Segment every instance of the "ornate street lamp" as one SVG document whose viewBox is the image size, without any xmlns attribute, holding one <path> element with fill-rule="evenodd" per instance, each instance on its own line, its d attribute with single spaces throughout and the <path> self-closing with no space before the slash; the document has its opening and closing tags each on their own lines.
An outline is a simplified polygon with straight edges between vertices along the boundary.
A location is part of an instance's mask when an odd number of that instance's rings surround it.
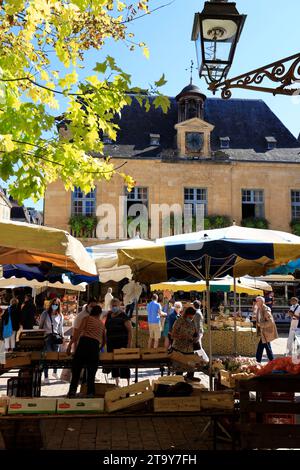
<svg viewBox="0 0 300 470">
<path fill-rule="evenodd" d="M 216 84 L 226 79 L 226 77 L 232 64 L 236 48 L 238 42 L 247 16 L 239 14 L 235 2 L 229 2 L 226 0 L 211 0 L 205 2 L 203 12 L 195 14 L 192 35 L 192 39 L 196 44 L 196 48 L 199 72 L 199 76 L 205 78 L 208 84 Z"/>
<path fill-rule="evenodd" d="M 211 83 L 208 88 L 215 94 L 217 90 L 221 89 L 221 95 L 223 99 L 229 99 L 232 95 L 231 89 L 237 88 L 268 93 L 275 95 L 300 96 L 300 89 L 299 85 L 300 81 L 300 52 L 294 55 L 277 61 L 233 78 L 222 81 Z"/>
</svg>

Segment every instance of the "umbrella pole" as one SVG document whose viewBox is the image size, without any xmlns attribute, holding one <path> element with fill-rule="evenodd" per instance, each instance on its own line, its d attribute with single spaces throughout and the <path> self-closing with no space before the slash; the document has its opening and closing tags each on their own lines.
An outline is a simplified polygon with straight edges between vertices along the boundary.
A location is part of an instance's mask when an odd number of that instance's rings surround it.
<svg viewBox="0 0 300 470">
<path fill-rule="evenodd" d="M 135 327 L 136 331 L 135 344 L 136 349 L 138 346 L 138 299 L 135 299 L 135 313 L 136 323 Z M 135 371 L 135 383 L 139 382 L 138 381 L 138 366 L 136 366 Z"/>
<path fill-rule="evenodd" d="M 78 315 L 79 309 L 79 304 L 80 296 L 80 292 L 78 292 L 77 297 L 76 313 L 76 315 Z"/>
<path fill-rule="evenodd" d="M 211 325 L 211 321 L 210 300 L 210 290 L 208 274 L 206 272 L 206 302 L 207 322 L 208 326 L 209 342 L 209 387 L 211 391 L 212 389 L 212 360 L 212 344 Z"/>
<path fill-rule="evenodd" d="M 234 284 L 234 354 L 236 357 L 237 353 L 237 333 L 236 316 L 237 312 L 236 311 L 237 304 L 236 291 L 236 279 L 235 277 L 233 278 Z"/>
</svg>

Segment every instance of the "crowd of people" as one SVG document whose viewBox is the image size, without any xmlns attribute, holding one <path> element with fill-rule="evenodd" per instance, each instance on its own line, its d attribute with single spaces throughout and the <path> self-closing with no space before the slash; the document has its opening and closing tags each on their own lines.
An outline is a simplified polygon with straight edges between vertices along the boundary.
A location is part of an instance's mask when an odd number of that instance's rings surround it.
<svg viewBox="0 0 300 470">
<path fill-rule="evenodd" d="M 130 348 L 132 344 L 132 324 L 131 313 L 128 308 L 122 306 L 120 300 L 114 296 L 110 287 L 105 296 L 102 306 L 97 298 L 90 298 L 76 317 L 73 326 L 71 340 L 67 343 L 64 337 L 64 319 L 59 298 L 54 294 L 39 316 L 31 295 L 27 294 L 21 300 L 15 296 L 10 301 L 9 307 L 5 310 L 0 310 L 0 340 L 5 341 L 6 351 L 11 351 L 15 349 L 17 332 L 23 329 L 39 328 L 45 331 L 45 343 L 44 350 L 48 352 L 57 352 L 63 348 L 74 355 L 69 393 L 70 398 L 75 396 L 80 379 L 87 382 L 87 396 L 94 396 L 95 392 L 94 383 L 98 365 L 99 351 L 104 351 L 105 346 L 108 353 L 120 348 Z M 205 360 L 209 360 L 201 344 L 204 332 L 204 316 L 200 300 L 194 300 L 184 308 L 182 302 L 174 300 L 172 296 L 163 297 L 159 298 L 157 294 L 153 294 L 147 305 L 148 337 L 148 348 L 156 348 L 163 343 L 166 350 L 179 352 L 185 354 L 190 354 L 196 351 Z M 259 296 L 255 299 L 252 318 L 256 323 L 257 334 L 259 338 L 256 354 L 256 361 L 261 362 L 265 350 L 268 360 L 274 359 L 271 343 L 278 337 L 276 325 L 272 314 L 273 296 L 269 294 L 267 298 Z M 291 317 L 291 321 L 287 346 L 287 355 L 291 355 L 294 342 L 295 335 L 300 332 L 300 307 L 298 298 L 292 297 L 290 301 L 291 306 L 288 313 Z M 130 367 L 122 367 L 105 368 L 103 372 L 111 375 L 115 380 L 117 387 L 120 383 L 120 379 L 126 379 L 130 384 Z M 48 368 L 44 367 L 44 384 L 49 383 Z M 187 373 L 187 380 L 195 380 L 193 373 Z M 53 378 L 58 379 L 57 370 L 53 369 Z M 82 377 L 82 370 L 86 371 Z"/>
</svg>

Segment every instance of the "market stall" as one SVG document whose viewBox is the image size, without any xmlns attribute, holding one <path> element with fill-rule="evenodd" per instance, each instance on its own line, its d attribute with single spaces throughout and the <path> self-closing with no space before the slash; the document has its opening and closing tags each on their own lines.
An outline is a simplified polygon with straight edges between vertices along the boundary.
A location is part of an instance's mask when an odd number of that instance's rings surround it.
<svg viewBox="0 0 300 470">
<path fill-rule="evenodd" d="M 141 282 L 158 282 L 174 280 L 181 280 L 194 281 L 205 280 L 207 292 L 207 310 L 209 345 L 208 351 L 210 360 L 210 369 L 212 361 L 212 338 L 210 324 L 211 319 L 210 298 L 210 281 L 230 273 L 235 279 L 246 274 L 255 276 L 265 274 L 268 269 L 284 264 L 290 260 L 300 258 L 300 238 L 292 234 L 283 232 L 241 227 L 234 225 L 223 229 L 205 230 L 198 232 L 167 237 L 157 241 L 156 246 L 147 248 L 125 249 L 119 250 L 119 265 L 128 264 L 134 272 L 134 278 Z"/>
</svg>

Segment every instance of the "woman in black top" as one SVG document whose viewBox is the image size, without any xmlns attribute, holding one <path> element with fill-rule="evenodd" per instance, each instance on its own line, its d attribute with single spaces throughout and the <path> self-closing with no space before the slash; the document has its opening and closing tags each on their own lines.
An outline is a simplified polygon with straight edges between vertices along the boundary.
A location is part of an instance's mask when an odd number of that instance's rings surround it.
<svg viewBox="0 0 300 470">
<path fill-rule="evenodd" d="M 117 299 L 113 299 L 111 311 L 108 312 L 105 325 L 106 331 L 107 352 L 113 352 L 114 349 L 125 348 L 131 348 L 132 332 L 132 325 L 125 313 L 120 309 L 120 301 Z M 129 386 L 130 378 L 130 367 L 122 367 L 120 368 L 112 368 L 111 370 L 105 369 L 104 372 L 107 373 L 111 372 L 113 377 L 116 379 L 116 385 L 119 386 L 119 378 L 126 378 Z"/>
</svg>

